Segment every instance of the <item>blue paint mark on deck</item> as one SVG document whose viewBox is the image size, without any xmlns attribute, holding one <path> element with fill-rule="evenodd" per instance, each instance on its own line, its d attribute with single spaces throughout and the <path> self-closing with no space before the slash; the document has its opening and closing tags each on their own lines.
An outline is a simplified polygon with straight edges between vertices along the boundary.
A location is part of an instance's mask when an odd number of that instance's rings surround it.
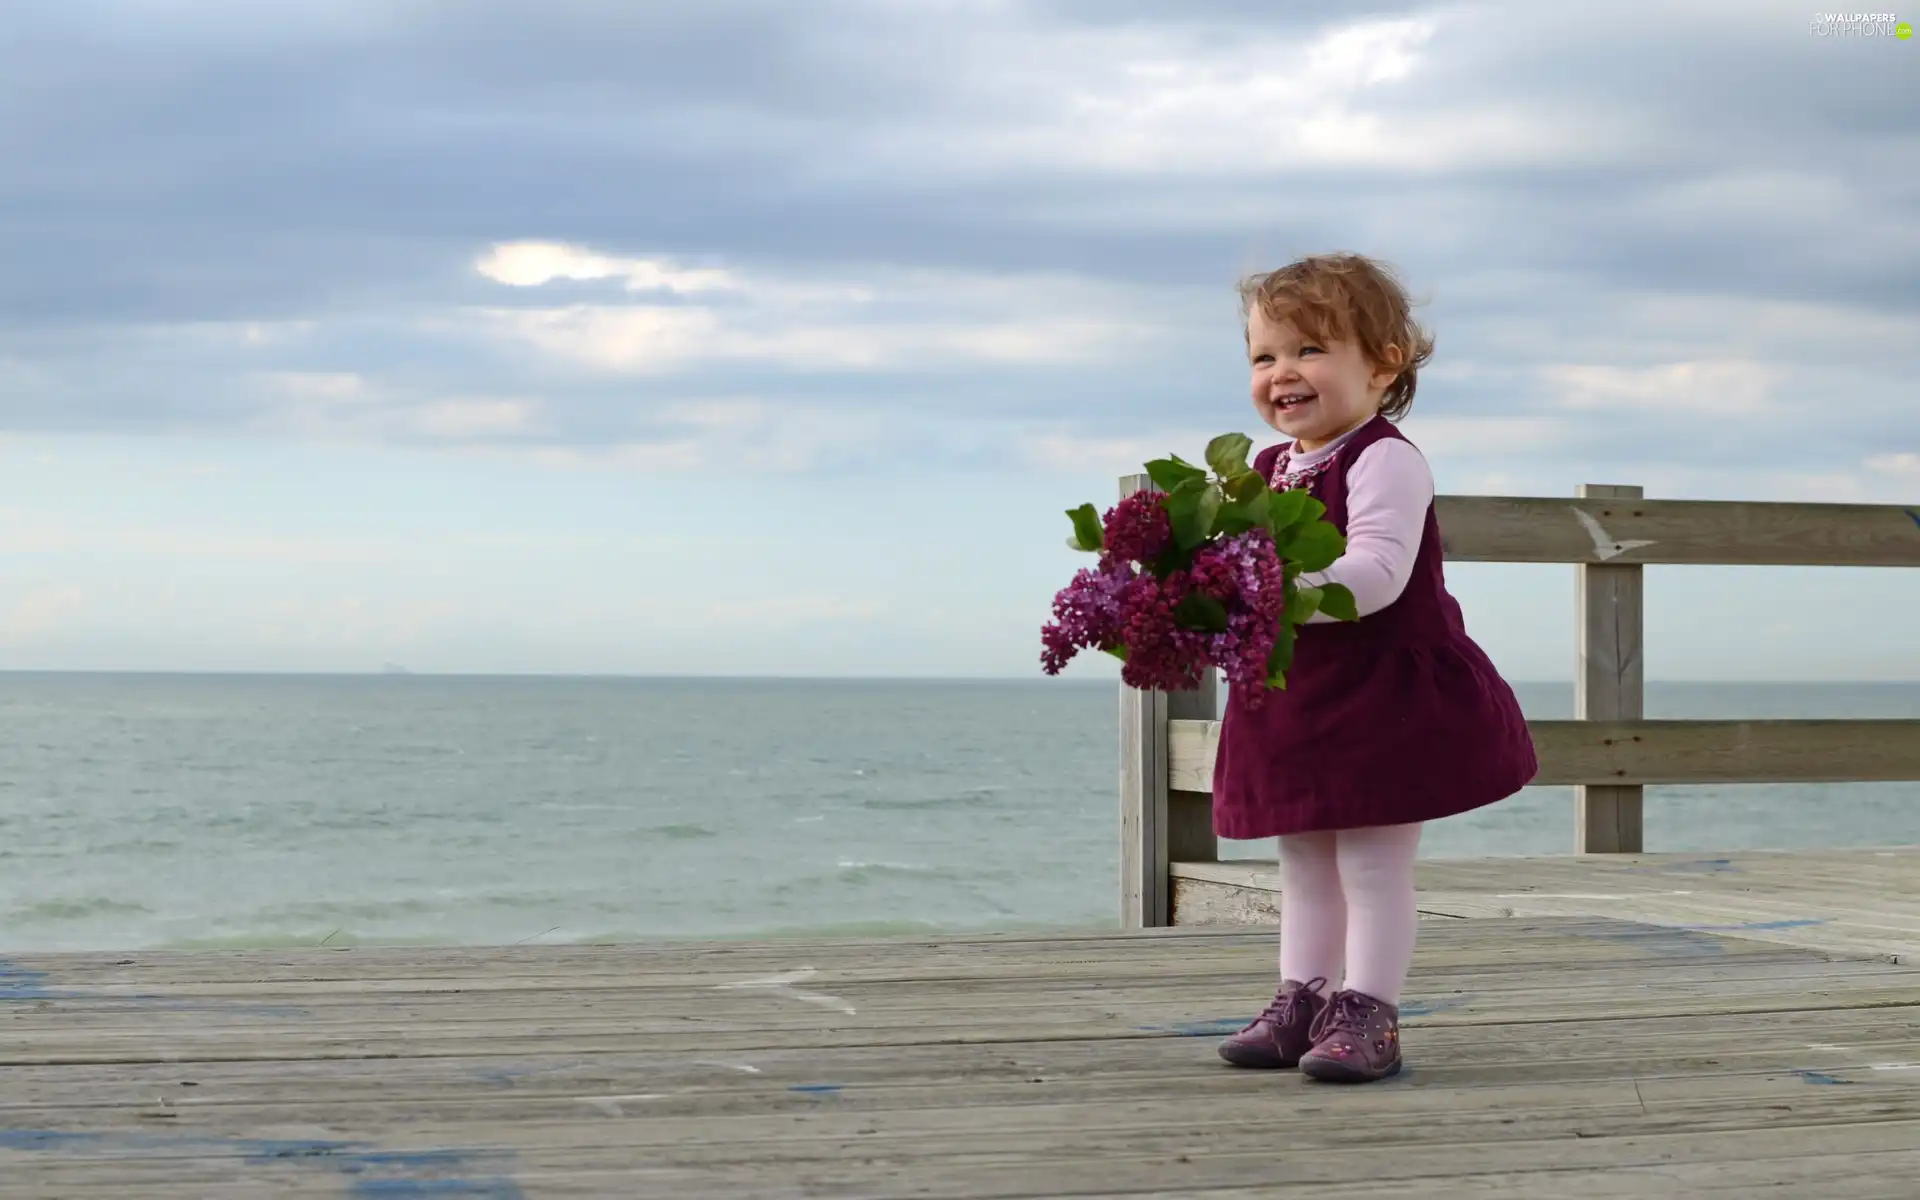
<svg viewBox="0 0 1920 1200">
<path fill-rule="evenodd" d="M 1848 1085 L 1851 1081 L 1835 1077 L 1821 1072 L 1809 1070 L 1797 1070 L 1793 1072 L 1806 1083 L 1817 1085 Z"/>
<path fill-rule="evenodd" d="M 1700 932 L 1731 932 L 1780 930 L 1816 926 L 1830 923 L 1828 918 L 1807 918 L 1714 925 L 1684 925 L 1677 928 Z"/>
<path fill-rule="evenodd" d="M 74 1133 L 54 1130 L 10 1129 L 0 1128 L 0 1149 L 23 1151 L 56 1151 L 69 1148 L 76 1149 L 89 1148 L 105 1135 L 94 1133 Z"/>
<path fill-rule="evenodd" d="M 305 1139 L 234 1139 L 232 1145 L 243 1152 L 243 1157 L 254 1166 L 293 1159 L 326 1158 L 349 1153 L 362 1143 Z M 197 1143 L 210 1139 L 195 1139 Z M 156 1137 L 155 1141 L 164 1140 Z"/>
<path fill-rule="evenodd" d="M 475 1072 L 475 1078 L 499 1086 L 513 1086 L 521 1079 L 569 1070 L 580 1064 L 566 1063 L 557 1065 L 508 1065 L 485 1068 Z"/>
<path fill-rule="evenodd" d="M 1400 1007 L 1400 1017 L 1419 1017 L 1457 1010 L 1470 1003 L 1471 997 L 1465 994 L 1427 1000 L 1423 999 L 1408 999 L 1403 1001 Z"/>
<path fill-rule="evenodd" d="M 1912 509 L 1906 509 L 1907 514 L 1915 523 L 1917 527 L 1920 527 L 1920 510 Z"/>
<path fill-rule="evenodd" d="M 62 998 L 70 994 L 52 990 L 46 987 L 47 972 L 24 967 L 9 959 L 0 958 L 0 1001 L 35 1001 Z"/>
<path fill-rule="evenodd" d="M 156 1134 L 0 1128 L 0 1149 L 75 1154 L 190 1154 L 234 1156 L 254 1166 L 311 1166 L 353 1178 L 351 1195 L 368 1197 L 467 1196 L 506 1200 L 524 1200 L 518 1183 L 506 1175 L 475 1177 L 472 1169 L 483 1160 L 511 1160 L 513 1151 L 488 1149 L 378 1150 L 366 1143 L 309 1139 L 258 1139 Z"/>
<path fill-rule="evenodd" d="M 844 1085 L 832 1084 L 807 1084 L 805 1085 L 791 1085 L 788 1090 L 793 1092 L 807 1094 L 835 1095 L 842 1091 Z"/>
<path fill-rule="evenodd" d="M 1738 872 L 1739 869 L 1730 858 L 1715 858 L 1676 863 L 1663 864 L 1653 869 L 1668 872 L 1719 873 Z"/>
<path fill-rule="evenodd" d="M 309 1015 L 308 1010 L 293 1006 L 220 1001 L 181 1000 L 154 993 L 116 995 L 47 987 L 47 971 L 27 968 L 10 959 L 0 958 L 0 1001 L 35 1002 L 58 1000 L 88 1000 L 103 1005 L 124 1005 L 138 1009 L 189 1012 L 216 1012 L 228 1015 L 249 1015 L 282 1018 L 297 1018 Z"/>
</svg>

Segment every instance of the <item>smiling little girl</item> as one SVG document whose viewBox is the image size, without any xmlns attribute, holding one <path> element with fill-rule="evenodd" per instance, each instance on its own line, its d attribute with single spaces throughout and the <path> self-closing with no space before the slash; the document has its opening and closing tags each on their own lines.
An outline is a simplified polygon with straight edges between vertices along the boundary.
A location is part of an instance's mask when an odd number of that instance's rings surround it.
<svg viewBox="0 0 1920 1200">
<path fill-rule="evenodd" d="M 1393 425 L 1412 406 L 1417 370 L 1432 354 L 1432 341 L 1412 319 L 1406 293 L 1384 266 L 1355 254 L 1306 258 L 1242 285 L 1253 406 L 1266 423 L 1293 440 L 1263 450 L 1254 463 L 1276 489 L 1307 488 L 1348 538 L 1346 553 L 1327 570 L 1301 582 L 1343 584 L 1353 593 L 1361 619 L 1347 624 L 1318 616 L 1301 628 L 1285 689 L 1268 692 L 1258 708 L 1231 694 L 1220 733 L 1213 786 L 1215 831 L 1233 840 L 1278 836 L 1283 876 L 1279 992 L 1259 1017 L 1219 1048 L 1235 1066 L 1299 1069 L 1314 1079 L 1362 1083 L 1398 1073 L 1401 1066 L 1397 1009 L 1418 933 L 1413 872 L 1422 823 L 1490 804 L 1521 790 L 1538 772 L 1533 745 L 1513 692 L 1465 629 L 1460 607 L 1445 587 L 1433 479 L 1423 456 Z"/>
</svg>

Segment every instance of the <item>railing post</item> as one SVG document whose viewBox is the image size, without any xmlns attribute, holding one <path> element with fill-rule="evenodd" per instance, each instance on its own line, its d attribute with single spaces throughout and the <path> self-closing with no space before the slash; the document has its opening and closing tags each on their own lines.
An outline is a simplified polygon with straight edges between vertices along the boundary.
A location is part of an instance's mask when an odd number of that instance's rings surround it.
<svg viewBox="0 0 1920 1200">
<path fill-rule="evenodd" d="M 1217 709 L 1217 673 L 1209 670 L 1198 691 L 1166 693 L 1120 686 L 1120 893 L 1122 926 L 1129 928 L 1163 927 L 1173 923 L 1170 861 L 1211 861 L 1217 857 L 1217 842 L 1212 832 L 1210 792 L 1171 791 L 1168 786 L 1168 721 L 1175 719 L 1214 719 Z M 1144 473 L 1120 477 L 1120 497 L 1154 486 Z"/>
<path fill-rule="evenodd" d="M 1643 567 L 1637 564 L 1577 564 L 1576 607 L 1577 660 L 1575 717 L 1582 720 L 1641 720 L 1644 715 L 1643 629 Z M 1577 785 L 1575 853 L 1640 853 L 1643 848 L 1643 787 L 1636 785 Z M 1582 484 L 1578 490 L 1579 497 L 1638 500 L 1644 494 L 1639 486 Z M 1605 511 L 1598 515 L 1602 528 L 1608 523 Z"/>
</svg>

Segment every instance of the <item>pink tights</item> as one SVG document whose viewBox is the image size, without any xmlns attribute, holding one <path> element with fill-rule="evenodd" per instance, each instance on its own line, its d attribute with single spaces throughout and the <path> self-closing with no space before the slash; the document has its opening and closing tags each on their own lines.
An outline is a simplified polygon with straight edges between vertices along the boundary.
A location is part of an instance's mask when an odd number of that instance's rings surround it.
<svg viewBox="0 0 1920 1200">
<path fill-rule="evenodd" d="M 1419 823 L 1306 833 L 1278 838 L 1283 884 L 1279 964 L 1284 979 L 1306 982 L 1325 977 L 1329 991 L 1345 987 L 1396 1005 L 1412 959 L 1417 930 L 1413 869 L 1422 827 Z"/>
</svg>

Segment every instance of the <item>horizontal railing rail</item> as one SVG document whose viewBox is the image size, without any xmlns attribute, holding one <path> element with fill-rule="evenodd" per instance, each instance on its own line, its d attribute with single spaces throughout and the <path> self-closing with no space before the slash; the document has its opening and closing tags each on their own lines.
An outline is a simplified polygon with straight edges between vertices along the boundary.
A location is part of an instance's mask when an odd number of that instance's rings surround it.
<svg viewBox="0 0 1920 1200">
<path fill-rule="evenodd" d="M 1739 783 L 1824 783 L 1920 780 L 1920 719 L 1687 720 L 1623 721 L 1534 720 L 1528 723 L 1541 765 L 1535 786 L 1592 784 L 1683 785 Z M 1218 721 L 1176 720 L 1169 723 L 1168 786 L 1172 790 L 1206 792 L 1211 788 Z"/>
</svg>

